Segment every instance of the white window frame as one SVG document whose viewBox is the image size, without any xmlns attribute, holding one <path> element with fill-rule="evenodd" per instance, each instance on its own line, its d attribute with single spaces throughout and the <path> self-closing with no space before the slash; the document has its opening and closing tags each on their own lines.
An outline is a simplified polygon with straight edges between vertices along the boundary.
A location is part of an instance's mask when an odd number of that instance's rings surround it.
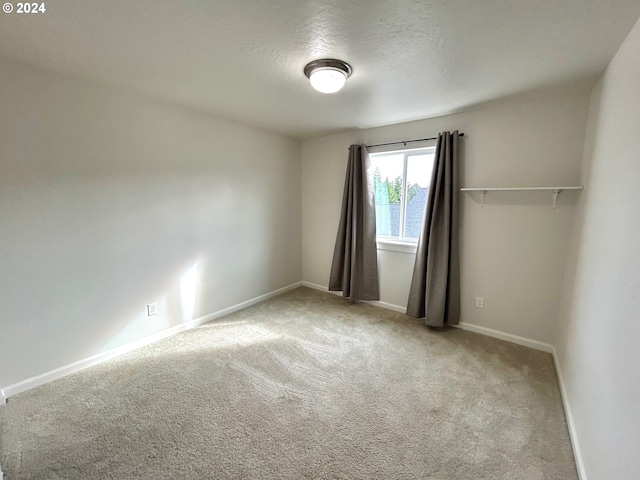
<svg viewBox="0 0 640 480">
<path fill-rule="evenodd" d="M 399 233 L 404 234 L 407 186 L 407 171 L 408 157 L 423 154 L 435 155 L 435 145 L 396 150 L 387 150 L 379 152 L 369 152 L 370 157 L 393 154 L 394 155 L 403 154 L 402 187 L 400 209 Z M 400 236 L 396 237 L 384 236 L 376 234 L 377 250 L 393 251 L 403 253 L 415 254 L 417 247 L 417 241 Z"/>
</svg>

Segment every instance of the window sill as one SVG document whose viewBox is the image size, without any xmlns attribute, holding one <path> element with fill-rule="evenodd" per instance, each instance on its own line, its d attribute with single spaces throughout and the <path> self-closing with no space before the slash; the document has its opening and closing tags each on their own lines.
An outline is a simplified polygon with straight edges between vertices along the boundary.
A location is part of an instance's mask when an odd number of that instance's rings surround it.
<svg viewBox="0 0 640 480">
<path fill-rule="evenodd" d="M 415 254 L 417 249 L 417 243 L 402 242 L 398 241 L 386 240 L 377 239 L 377 250 L 393 251 L 402 253 Z"/>
</svg>

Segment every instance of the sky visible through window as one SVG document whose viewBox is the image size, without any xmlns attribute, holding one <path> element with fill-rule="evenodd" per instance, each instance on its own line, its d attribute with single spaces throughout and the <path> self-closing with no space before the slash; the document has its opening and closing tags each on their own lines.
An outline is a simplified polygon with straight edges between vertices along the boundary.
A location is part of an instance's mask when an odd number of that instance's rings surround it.
<svg viewBox="0 0 640 480">
<path fill-rule="evenodd" d="M 393 154 L 375 154 L 371 155 L 372 167 L 374 171 L 377 166 L 381 174 L 383 180 L 386 178 L 395 179 L 398 174 L 402 175 L 404 153 L 397 154 Z M 418 161 L 412 162 L 411 171 L 411 177 L 415 179 L 414 181 L 419 180 L 420 187 L 428 188 L 431 176 L 433 165 L 433 154 L 430 154 L 428 159 L 423 155 L 418 156 L 425 161 Z"/>
</svg>

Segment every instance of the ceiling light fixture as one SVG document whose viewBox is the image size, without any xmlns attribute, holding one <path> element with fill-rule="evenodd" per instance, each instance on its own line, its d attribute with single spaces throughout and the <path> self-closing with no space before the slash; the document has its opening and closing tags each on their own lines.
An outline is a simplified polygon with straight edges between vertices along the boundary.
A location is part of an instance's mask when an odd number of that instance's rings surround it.
<svg viewBox="0 0 640 480">
<path fill-rule="evenodd" d="M 352 69 L 350 65 L 340 60 L 332 59 L 320 59 L 311 62 L 304 67 L 304 74 L 308 77 L 313 88 L 320 92 L 329 94 L 339 91 L 345 84 L 347 78 L 352 74 Z"/>
</svg>

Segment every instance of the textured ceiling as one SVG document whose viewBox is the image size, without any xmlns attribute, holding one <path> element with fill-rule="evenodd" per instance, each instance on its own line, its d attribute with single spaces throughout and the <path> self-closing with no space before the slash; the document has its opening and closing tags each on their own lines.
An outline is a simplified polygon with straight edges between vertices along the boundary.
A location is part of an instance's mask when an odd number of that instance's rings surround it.
<svg viewBox="0 0 640 480">
<path fill-rule="evenodd" d="M 640 0 L 332 0 L 316 1 L 286 0 L 142 0 L 131 1 L 87 0 L 44 0 L 47 10 L 45 14 L 0 14 L 0 55 L 53 70 L 103 82 L 294 137 L 304 138 L 348 129 L 383 125 L 438 115 L 508 95 L 596 76 L 602 71 L 640 15 Z M 343 90 L 332 96 L 313 91 L 301 70 L 308 61 L 330 56 L 348 61 L 355 71 Z"/>
</svg>

